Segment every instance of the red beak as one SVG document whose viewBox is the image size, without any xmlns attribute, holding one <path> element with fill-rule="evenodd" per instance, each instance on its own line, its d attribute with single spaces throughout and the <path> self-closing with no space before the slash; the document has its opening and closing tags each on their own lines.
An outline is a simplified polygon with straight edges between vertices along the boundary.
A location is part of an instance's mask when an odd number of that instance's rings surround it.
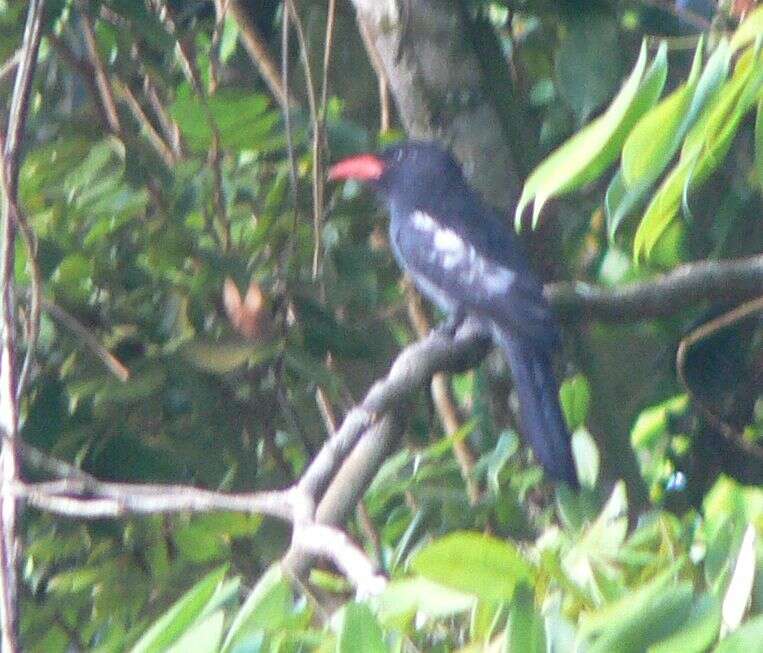
<svg viewBox="0 0 763 653">
<path fill-rule="evenodd" d="M 381 177 L 385 170 L 385 162 L 375 154 L 360 154 L 342 160 L 332 166 L 328 172 L 328 180 L 333 181 L 351 179 L 363 181 L 370 181 L 377 180 Z"/>
</svg>

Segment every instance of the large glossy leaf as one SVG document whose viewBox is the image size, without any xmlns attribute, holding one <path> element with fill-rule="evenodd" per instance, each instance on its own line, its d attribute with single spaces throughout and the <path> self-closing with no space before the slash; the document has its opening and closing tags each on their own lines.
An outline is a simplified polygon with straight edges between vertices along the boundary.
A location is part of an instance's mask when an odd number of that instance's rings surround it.
<svg viewBox="0 0 763 653">
<path fill-rule="evenodd" d="M 758 615 L 745 623 L 736 631 L 721 641 L 718 646 L 714 649 L 714 653 L 748 653 L 759 650 L 761 642 L 763 642 L 763 615 Z"/>
<path fill-rule="evenodd" d="M 225 615 L 222 610 L 218 610 L 205 619 L 201 620 L 192 627 L 174 644 L 166 650 L 166 653 L 211 653 L 216 651 L 222 637 Z"/>
<path fill-rule="evenodd" d="M 726 41 L 721 41 L 699 75 L 703 48 L 700 40 L 688 81 L 658 104 L 641 119 L 629 136 L 623 148 L 621 168 L 610 184 L 606 197 L 608 232 L 611 241 L 624 219 L 642 204 L 650 189 L 674 156 L 686 134 L 727 76 L 731 52 Z"/>
<path fill-rule="evenodd" d="M 606 606 L 596 613 L 584 616 L 581 624 L 580 635 L 586 637 L 596 635 L 592 645 L 588 650 L 602 653 L 614 650 L 624 653 L 639 653 L 646 650 L 650 645 L 659 641 L 676 632 L 689 616 L 691 611 L 693 591 L 690 583 L 672 584 L 672 571 L 668 570 L 649 583 L 625 596 L 613 604 Z"/>
<path fill-rule="evenodd" d="M 240 650 L 238 646 L 260 632 L 275 632 L 283 625 L 288 618 L 291 611 L 293 599 L 291 589 L 279 565 L 272 565 L 261 577 L 235 616 L 227 634 L 220 653 L 227 653 Z"/>
<path fill-rule="evenodd" d="M 437 618 L 447 617 L 467 611 L 473 607 L 476 599 L 473 595 L 463 593 L 421 577 L 393 580 L 378 599 L 379 607 L 379 617 L 383 624 L 399 624 L 412 618 L 419 613 L 428 617 Z"/>
<path fill-rule="evenodd" d="M 520 585 L 516 591 L 509 612 L 509 616 L 504 636 L 504 642 L 501 653 L 546 653 L 546 641 L 544 620 L 536 608 L 532 590 L 525 585 Z"/>
<path fill-rule="evenodd" d="M 208 106 L 185 85 L 180 90 L 171 108 L 172 115 L 179 125 L 184 137 L 195 151 L 204 152 L 211 146 L 214 130 L 218 131 L 222 147 L 238 150 L 266 148 L 273 137 L 273 132 L 281 119 L 278 111 L 269 111 L 270 100 L 265 95 L 248 93 L 237 89 L 222 89 L 206 100 Z"/>
<path fill-rule="evenodd" d="M 580 187 L 597 178 L 617 157 L 625 139 L 635 123 L 656 101 L 661 93 L 667 73 L 667 58 L 664 43 L 660 48 L 650 68 L 645 74 L 647 59 L 647 50 L 644 44 L 632 73 L 606 112 L 576 134 L 548 157 L 528 177 L 515 213 L 516 228 L 521 226 L 522 214 L 529 203 L 533 200 L 533 225 L 537 224 L 540 213 L 546 201 L 552 197 Z"/>
<path fill-rule="evenodd" d="M 741 121 L 757 100 L 757 96 L 763 84 L 763 58 L 757 52 L 751 61 L 740 61 L 731 80 L 722 86 L 715 101 L 708 109 L 707 115 L 697 123 L 687 135 L 682 150 L 680 160 L 664 181 L 652 199 L 637 230 L 634 240 L 634 257 L 636 261 L 648 259 L 660 238 L 666 233 L 690 190 L 704 182 L 725 158 Z"/>
<path fill-rule="evenodd" d="M 697 600 L 693 606 L 689 615 L 678 631 L 667 639 L 662 640 L 648 649 L 648 653 L 673 653 L 679 650 L 683 653 L 701 653 L 707 650 L 717 639 L 721 621 L 721 614 L 720 605 L 716 597 L 709 594 L 705 594 Z"/>
<path fill-rule="evenodd" d="M 699 80 L 702 62 L 704 41 L 700 39 L 689 76 L 687 81 L 647 112 L 630 133 L 623 146 L 621 167 L 624 181 L 627 187 L 631 188 L 651 181 L 657 178 L 677 150 L 692 118 L 689 111 Z"/>
<path fill-rule="evenodd" d="M 182 636 L 203 612 L 208 602 L 212 599 L 223 580 L 226 572 L 226 568 L 220 568 L 212 572 L 200 581 L 179 600 L 152 625 L 131 649 L 132 653 L 158 653 L 165 650 Z"/>
<path fill-rule="evenodd" d="M 475 595 L 485 601 L 506 600 L 511 599 L 516 583 L 530 579 L 534 573 L 532 567 L 515 546 L 508 541 L 502 541 L 493 537 L 472 532 L 457 532 L 446 536 L 430 544 L 421 550 L 411 562 L 412 569 L 426 578 L 435 582 L 457 590 Z"/>
<path fill-rule="evenodd" d="M 376 618 L 366 604 L 350 602 L 342 609 L 338 617 L 338 633 L 336 653 L 356 653 L 361 651 L 371 653 L 387 653 L 388 649 L 384 641 L 383 633 Z"/>
</svg>

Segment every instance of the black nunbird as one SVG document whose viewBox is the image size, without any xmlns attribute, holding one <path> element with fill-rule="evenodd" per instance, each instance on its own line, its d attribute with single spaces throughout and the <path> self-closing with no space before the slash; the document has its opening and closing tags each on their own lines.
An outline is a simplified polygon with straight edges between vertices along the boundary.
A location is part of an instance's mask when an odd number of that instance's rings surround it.
<svg viewBox="0 0 763 653">
<path fill-rule="evenodd" d="M 459 166 L 449 153 L 434 143 L 410 141 L 389 148 L 378 154 L 362 154 L 348 158 L 334 165 L 329 172 L 330 180 L 355 179 L 369 182 L 387 201 L 391 215 L 390 234 L 391 246 L 399 263 L 411 276 L 416 286 L 448 315 L 448 326 L 455 327 L 468 313 L 482 321 L 503 351 L 512 372 L 519 400 L 522 428 L 536 456 L 551 477 L 577 488 L 578 482 L 571 452 L 570 437 L 558 402 L 558 389 L 552 367 L 551 354 L 559 344 L 559 333 L 552 313 L 542 293 L 542 285 L 530 269 L 518 238 L 505 225 L 496 211 L 486 206 L 465 180 Z"/>
</svg>

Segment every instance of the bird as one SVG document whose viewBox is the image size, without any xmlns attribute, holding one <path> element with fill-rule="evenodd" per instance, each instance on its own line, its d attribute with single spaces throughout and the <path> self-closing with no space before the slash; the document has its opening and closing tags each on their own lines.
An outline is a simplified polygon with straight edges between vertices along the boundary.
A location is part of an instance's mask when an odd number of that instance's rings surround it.
<svg viewBox="0 0 763 653">
<path fill-rule="evenodd" d="M 368 184 L 386 204 L 390 214 L 389 231 L 391 249 L 400 267 L 409 274 L 415 286 L 446 315 L 442 328 L 453 334 L 467 316 L 476 319 L 502 351 L 511 372 L 519 403 L 519 419 L 522 433 L 548 476 L 577 490 L 579 485 L 571 447 L 571 439 L 561 408 L 552 357 L 561 344 L 560 331 L 553 313 L 543 294 L 543 285 L 532 270 L 519 238 L 506 224 L 498 210 L 488 205 L 466 180 L 460 166 L 447 149 L 433 141 L 407 140 L 375 153 L 357 154 L 341 160 L 328 169 L 328 181 L 356 180 Z"/>
</svg>

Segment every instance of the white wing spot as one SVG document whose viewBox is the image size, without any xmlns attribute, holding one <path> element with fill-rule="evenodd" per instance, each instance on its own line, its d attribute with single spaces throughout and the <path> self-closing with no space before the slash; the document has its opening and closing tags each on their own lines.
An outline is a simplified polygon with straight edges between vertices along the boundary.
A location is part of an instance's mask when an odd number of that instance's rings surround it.
<svg viewBox="0 0 763 653">
<path fill-rule="evenodd" d="M 428 214 L 422 211 L 415 211 L 411 217 L 413 225 L 418 228 L 427 231 L 432 231 L 436 229 L 437 225 L 434 219 Z"/>
</svg>

